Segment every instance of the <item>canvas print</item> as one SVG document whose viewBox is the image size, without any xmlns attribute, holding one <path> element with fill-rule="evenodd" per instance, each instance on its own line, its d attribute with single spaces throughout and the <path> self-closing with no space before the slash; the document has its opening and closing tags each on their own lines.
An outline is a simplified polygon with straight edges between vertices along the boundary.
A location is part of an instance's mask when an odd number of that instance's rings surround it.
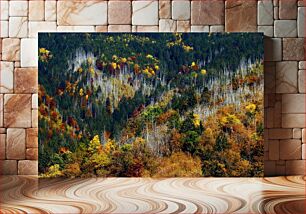
<svg viewBox="0 0 306 214">
<path fill-rule="evenodd" d="M 263 102 L 263 35 L 259 33 L 39 33 L 39 171 L 41 177 L 154 177 L 263 176 L 263 133 L 264 129 Z"/>
</svg>

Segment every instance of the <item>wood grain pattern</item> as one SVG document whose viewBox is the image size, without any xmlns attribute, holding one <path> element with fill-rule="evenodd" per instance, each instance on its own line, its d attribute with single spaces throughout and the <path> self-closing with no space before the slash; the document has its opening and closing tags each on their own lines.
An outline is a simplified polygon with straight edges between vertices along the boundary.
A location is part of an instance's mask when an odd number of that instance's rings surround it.
<svg viewBox="0 0 306 214">
<path fill-rule="evenodd" d="M 305 181 L 306 177 L 300 176 L 265 178 L 175 178 L 163 179 L 141 178 L 99 178 L 77 179 L 39 179 L 33 176 L 5 176 L 0 179 L 1 201 L 1 206 L 0 213 L 270 213 L 295 213 L 293 214 L 305 213 Z"/>
</svg>

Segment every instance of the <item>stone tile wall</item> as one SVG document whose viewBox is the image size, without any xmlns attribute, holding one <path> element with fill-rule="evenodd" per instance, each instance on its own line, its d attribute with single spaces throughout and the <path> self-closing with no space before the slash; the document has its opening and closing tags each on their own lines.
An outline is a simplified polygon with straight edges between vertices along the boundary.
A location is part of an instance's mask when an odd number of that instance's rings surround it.
<svg viewBox="0 0 306 214">
<path fill-rule="evenodd" d="M 265 41 L 265 159 L 265 172 L 266 176 L 282 175 L 305 174 L 306 152 L 306 140 L 305 73 L 306 68 L 305 53 L 305 1 L 297 0 L 175 0 L 111 0 L 107 1 L 99 0 L 0 0 L 0 57 L 1 61 L 0 70 L 0 174 L 37 174 L 38 132 L 37 116 L 38 112 L 37 89 L 37 32 L 176 32 L 263 32 L 267 37 Z"/>
</svg>

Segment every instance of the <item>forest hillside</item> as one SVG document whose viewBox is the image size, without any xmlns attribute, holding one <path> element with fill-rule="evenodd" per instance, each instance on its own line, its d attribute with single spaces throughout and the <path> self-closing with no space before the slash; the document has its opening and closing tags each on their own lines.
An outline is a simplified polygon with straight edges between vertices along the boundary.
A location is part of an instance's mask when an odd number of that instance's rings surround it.
<svg viewBox="0 0 306 214">
<path fill-rule="evenodd" d="M 42 177 L 56 177 L 61 176 L 72 177 L 113 176 L 136 177 L 234 176 L 263 176 L 263 35 L 256 33 L 218 33 L 214 34 L 198 33 L 75 33 L 39 33 L 39 170 Z"/>
</svg>

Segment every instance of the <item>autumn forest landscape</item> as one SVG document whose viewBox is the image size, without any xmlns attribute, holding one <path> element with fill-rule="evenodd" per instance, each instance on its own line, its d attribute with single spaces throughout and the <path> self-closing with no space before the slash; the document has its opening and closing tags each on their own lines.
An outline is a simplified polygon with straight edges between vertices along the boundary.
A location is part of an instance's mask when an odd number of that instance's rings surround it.
<svg viewBox="0 0 306 214">
<path fill-rule="evenodd" d="M 209 177 L 242 177 L 263 176 L 264 132 L 263 97 L 263 35 L 259 33 L 39 33 L 39 170 L 41 178 L 62 177 Z"/>
</svg>

